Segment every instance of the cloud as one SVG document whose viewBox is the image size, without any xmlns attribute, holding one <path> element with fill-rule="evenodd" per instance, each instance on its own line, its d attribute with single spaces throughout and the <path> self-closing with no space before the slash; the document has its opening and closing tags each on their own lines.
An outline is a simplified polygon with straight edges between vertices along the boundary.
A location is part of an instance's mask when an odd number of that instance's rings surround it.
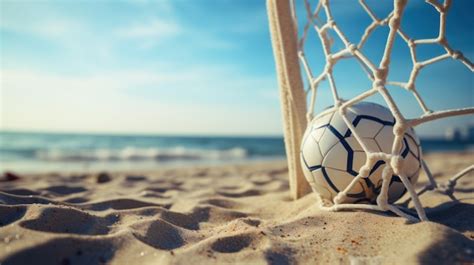
<svg viewBox="0 0 474 265">
<path fill-rule="evenodd" d="M 145 23 L 137 24 L 139 23 L 118 30 L 117 33 L 118 36 L 128 38 L 136 38 L 140 39 L 147 38 L 151 38 L 158 39 L 177 36 L 183 32 L 183 28 L 179 24 L 174 21 L 154 18 L 149 21 Z"/>
<path fill-rule="evenodd" d="M 142 49 L 150 49 L 155 48 L 158 44 L 175 39 L 176 38 L 185 33 L 185 28 L 176 21 L 170 19 L 156 18 L 156 17 L 144 22 L 135 22 L 127 26 L 124 26 L 115 30 L 115 34 L 118 38 L 123 39 L 129 40 L 137 42 L 137 46 Z"/>
<path fill-rule="evenodd" d="M 0 30 L 32 35 L 37 37 L 53 39 L 58 38 L 64 38 L 84 29 L 82 23 L 55 10 L 46 3 L 44 5 L 36 4 L 27 5 L 27 4 L 20 2 L 7 2 L 2 4 L 2 10 L 0 18 Z"/>
<path fill-rule="evenodd" d="M 235 43 L 229 40 L 228 36 L 224 37 L 220 34 L 195 28 L 194 26 L 177 21 L 179 20 L 167 18 L 168 19 L 154 17 L 146 21 L 138 22 L 134 22 L 129 25 L 116 29 L 114 34 L 119 38 L 137 42 L 138 47 L 145 49 L 152 49 L 161 44 L 175 42 L 172 46 L 188 45 L 191 44 L 194 48 L 217 49 L 222 49 L 226 50 L 236 47 Z M 227 30 L 222 28 L 221 30 Z"/>
<path fill-rule="evenodd" d="M 16 44 L 16 38 L 8 39 L 10 52 L 0 70 L 0 128 L 21 129 L 118 132 L 207 133 L 270 133 L 274 134 L 280 131 L 280 115 L 275 78 L 271 76 L 258 76 L 249 74 L 240 60 L 229 62 L 232 66 L 221 63 L 227 58 L 218 58 L 212 66 L 204 56 L 214 57 L 210 52 L 240 47 L 229 33 L 229 20 L 203 27 L 182 14 L 176 18 L 172 12 L 174 7 L 170 5 L 167 12 L 150 7 L 156 3 L 147 1 L 126 6 L 131 9 L 121 14 L 109 12 L 110 17 L 97 17 L 105 8 L 100 5 L 92 9 L 81 4 L 77 10 L 55 4 L 17 6 L 15 10 L 3 10 L 0 22 L 0 30 L 24 34 L 30 41 L 34 56 L 24 59 L 20 56 L 26 47 Z M 52 49 L 45 51 L 40 46 L 45 40 Z M 146 49 L 155 48 L 149 51 L 137 51 L 136 47 Z M 147 10 L 159 10 L 150 14 Z M 202 23 L 209 22 L 203 18 Z"/>
<path fill-rule="evenodd" d="M 41 20 L 35 20 L 31 21 L 27 20 L 17 21 L 17 19 L 10 19 L 7 15 L 5 18 L 1 19 L 0 28 L 3 31 L 7 31 L 31 35 L 47 39 L 51 39 L 56 40 L 61 39 L 65 39 L 70 36 L 84 30 L 80 22 L 70 19 L 57 17 L 53 18 L 49 18 Z"/>
<path fill-rule="evenodd" d="M 57 10 L 46 3 L 43 5 L 34 4 L 28 5 L 24 5 L 20 3 L 10 4 L 5 4 L 5 9 L 0 17 L 0 32 L 2 40 L 11 50 L 16 51 L 18 47 L 19 52 L 24 51 L 26 46 L 28 46 L 26 51 L 30 53 L 34 51 L 39 55 L 43 55 L 49 53 L 61 54 L 63 59 L 73 57 L 79 60 L 86 58 L 98 58 L 102 59 L 111 55 L 114 44 L 112 40 L 105 34 L 94 28 L 90 25 L 91 21 L 75 14 L 66 15 L 67 13 Z M 16 45 L 17 39 L 5 33 L 14 33 L 14 36 L 21 36 L 21 39 L 27 40 L 24 45 L 20 45 Z M 53 49 L 49 50 L 37 49 L 43 45 Z M 15 54 L 6 54 L 12 58 Z"/>
<path fill-rule="evenodd" d="M 227 69 L 201 66 L 200 70 L 196 68 L 182 69 L 178 72 L 129 71 L 123 72 L 104 72 L 86 76 L 70 76 L 50 74 L 36 71 L 20 70 L 5 70 L 0 72 L 2 92 L 1 107 L 1 128 L 48 130 L 138 132 L 222 134 L 278 134 L 280 130 L 280 115 L 277 99 L 269 99 L 266 90 L 276 90 L 273 78 L 240 76 L 231 69 Z"/>
</svg>

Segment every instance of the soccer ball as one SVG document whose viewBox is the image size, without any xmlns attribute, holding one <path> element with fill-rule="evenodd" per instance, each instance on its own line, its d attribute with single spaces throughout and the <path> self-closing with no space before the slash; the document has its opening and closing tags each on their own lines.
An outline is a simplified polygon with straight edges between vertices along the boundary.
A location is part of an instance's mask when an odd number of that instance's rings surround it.
<svg viewBox="0 0 474 265">
<path fill-rule="evenodd" d="M 366 161 L 366 154 L 336 108 L 332 107 L 326 110 L 314 118 L 310 123 L 303 137 L 301 148 L 301 158 L 304 175 L 314 191 L 320 195 L 323 200 L 332 202 L 335 196 L 346 188 L 357 174 Z M 355 128 L 357 134 L 361 137 L 363 142 L 370 152 L 383 152 L 387 154 L 391 154 L 394 139 L 393 128 L 395 120 L 389 109 L 375 103 L 361 102 L 346 109 L 346 116 Z M 367 178 L 362 178 L 347 194 L 344 203 L 374 203 L 380 191 L 382 183 L 382 172 L 386 161 L 380 160 L 373 165 Z M 405 132 L 402 145 L 399 153 L 403 160 L 401 172 L 408 177 L 412 184 L 416 184 L 421 166 L 421 154 L 420 141 L 411 127 Z M 393 176 L 389 185 L 388 199 L 389 203 L 393 203 L 403 196 L 406 191 L 405 187 L 398 176 Z"/>
</svg>

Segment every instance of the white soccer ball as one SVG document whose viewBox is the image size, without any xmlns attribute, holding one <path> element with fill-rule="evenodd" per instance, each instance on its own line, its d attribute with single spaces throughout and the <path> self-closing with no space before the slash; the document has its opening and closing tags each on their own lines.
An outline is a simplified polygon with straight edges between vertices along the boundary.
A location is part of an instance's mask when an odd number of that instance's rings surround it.
<svg viewBox="0 0 474 265">
<path fill-rule="evenodd" d="M 305 177 L 310 184 L 314 192 L 318 193 L 322 199 L 332 202 L 335 196 L 346 188 L 366 162 L 366 154 L 341 116 L 335 108 L 330 108 L 315 117 L 308 126 L 301 145 L 301 160 Z M 380 152 L 391 154 L 394 139 L 393 128 L 395 120 L 389 109 L 374 103 L 362 102 L 349 107 L 346 112 L 348 119 L 353 125 L 370 152 Z M 382 172 L 385 164 L 384 160 L 379 160 L 372 167 L 368 178 L 362 178 L 347 194 L 344 203 L 374 202 L 380 191 L 382 183 Z M 421 154 L 420 141 L 411 127 L 404 135 L 402 146 L 399 153 L 403 159 L 401 172 L 409 178 L 412 184 L 416 184 L 421 166 Z M 388 198 L 390 203 L 396 202 L 407 190 L 398 176 L 393 176 L 389 188 Z"/>
</svg>

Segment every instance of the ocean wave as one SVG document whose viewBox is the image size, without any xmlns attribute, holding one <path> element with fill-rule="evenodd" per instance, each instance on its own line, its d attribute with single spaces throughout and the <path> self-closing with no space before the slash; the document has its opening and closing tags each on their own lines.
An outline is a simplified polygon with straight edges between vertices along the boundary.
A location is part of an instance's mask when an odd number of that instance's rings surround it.
<svg viewBox="0 0 474 265">
<path fill-rule="evenodd" d="M 50 161 L 114 161 L 137 160 L 153 160 L 162 161 L 185 160 L 222 160 L 243 159 L 248 156 L 248 152 L 243 148 L 237 147 L 225 150 L 205 149 L 190 149 L 182 147 L 171 148 L 169 149 L 147 148 L 142 148 L 128 147 L 121 149 L 105 149 L 83 150 L 69 150 L 53 149 L 40 151 L 36 152 L 36 158 L 38 159 Z"/>
</svg>

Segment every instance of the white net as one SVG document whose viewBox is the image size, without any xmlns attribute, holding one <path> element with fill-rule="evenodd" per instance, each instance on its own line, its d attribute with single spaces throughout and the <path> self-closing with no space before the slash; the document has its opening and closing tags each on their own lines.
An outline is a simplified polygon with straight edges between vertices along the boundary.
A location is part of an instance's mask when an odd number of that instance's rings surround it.
<svg viewBox="0 0 474 265">
<path fill-rule="evenodd" d="M 334 205 L 324 207 L 329 210 L 356 209 L 388 210 L 409 219 L 414 219 L 402 205 L 388 204 L 388 187 L 393 174 L 398 175 L 407 189 L 415 207 L 418 217 L 422 220 L 427 220 L 426 215 L 418 196 L 428 190 L 437 189 L 454 199 L 453 194 L 454 186 L 459 178 L 474 170 L 474 166 L 465 169 L 450 179 L 448 183 L 440 185 L 434 179 L 426 163 L 422 161 L 422 167 L 429 179 L 429 184 L 416 192 L 408 178 L 402 174 L 402 159 L 397 151 L 401 149 L 403 137 L 407 129 L 438 119 L 457 115 L 470 114 L 474 113 L 474 108 L 467 108 L 438 111 L 431 110 L 417 90 L 417 79 L 424 68 L 429 65 L 451 58 L 466 66 L 470 71 L 474 70 L 473 64 L 462 52 L 455 50 L 446 38 L 446 28 L 447 14 L 453 1 L 445 0 L 443 4 L 433 0 L 427 0 L 426 4 L 431 6 L 439 13 L 439 29 L 437 38 L 427 39 L 412 39 L 401 26 L 401 21 L 407 4 L 407 0 L 393 0 L 393 10 L 385 17 L 379 18 L 370 6 L 363 0 L 359 0 L 360 5 L 372 21 L 358 41 L 354 43 L 349 40 L 333 16 L 330 0 L 322 0 L 316 3 L 312 3 L 308 0 L 303 0 L 300 4 L 304 4 L 304 23 L 298 26 L 298 21 L 302 21 L 301 15 L 295 11 L 300 9 L 295 0 L 290 3 L 292 19 L 297 33 L 297 55 L 303 68 L 302 75 L 306 77 L 308 88 L 305 92 L 309 103 L 306 116 L 308 123 L 315 115 L 314 111 L 319 87 L 323 82 L 327 81 L 331 92 L 335 107 L 353 133 L 365 152 L 367 157 L 365 165 L 359 169 L 359 173 L 344 191 L 340 192 L 334 199 Z M 359 135 L 345 113 L 347 108 L 377 94 L 381 96 L 395 118 L 396 122 L 393 131 L 395 137 L 391 154 L 371 152 Z M 339 96 L 333 69 L 335 65 L 344 60 L 352 58 L 357 60 L 369 79 L 371 86 L 367 90 L 348 100 L 344 100 Z M 382 176 L 383 181 L 376 205 L 354 204 L 342 204 L 343 199 L 356 183 L 366 176 L 373 166 L 379 160 L 386 161 Z M 408 81 L 389 80 L 389 74 L 394 45 L 397 35 L 409 49 L 412 65 Z M 406 118 L 392 95 L 392 90 L 398 87 L 409 91 L 417 101 L 423 113 L 420 117 L 410 119 Z M 378 63 L 371 60 L 363 50 L 364 46 L 378 27 L 389 27 L 388 35 L 386 39 L 382 57 Z M 311 32 L 315 32 L 323 51 L 325 62 L 323 71 L 314 75 L 307 52 L 314 39 L 307 41 Z M 417 55 L 417 47 L 427 44 L 437 44 L 444 49 L 444 53 L 425 60 L 420 60 Z M 342 49 L 335 50 L 335 41 L 343 42 Z"/>
</svg>

